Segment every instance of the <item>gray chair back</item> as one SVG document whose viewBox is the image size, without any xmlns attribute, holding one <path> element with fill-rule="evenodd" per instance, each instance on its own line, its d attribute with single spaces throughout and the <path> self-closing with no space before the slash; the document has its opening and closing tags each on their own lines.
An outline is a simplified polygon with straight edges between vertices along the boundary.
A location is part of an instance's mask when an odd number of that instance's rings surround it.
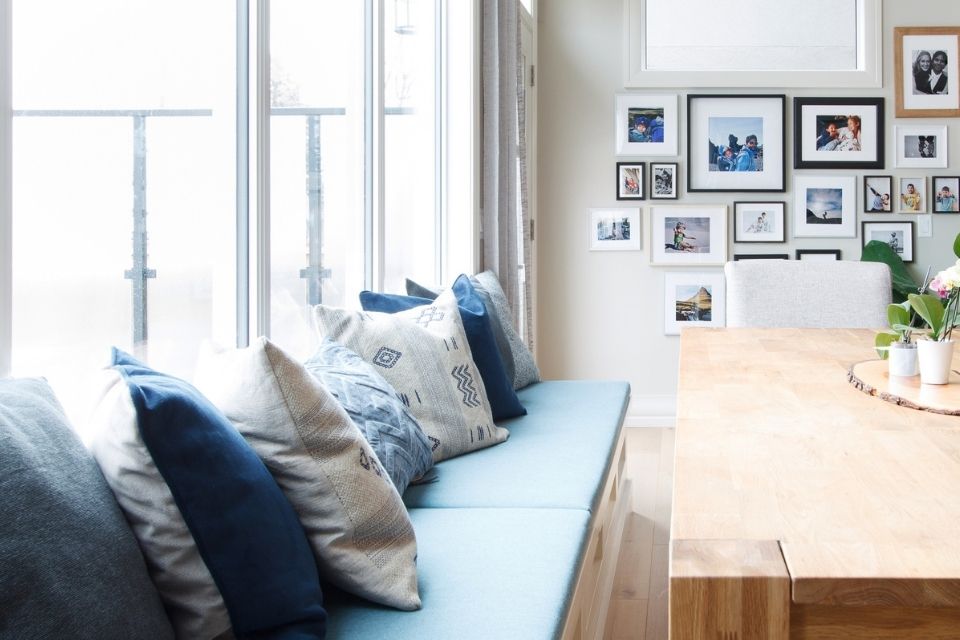
<svg viewBox="0 0 960 640">
<path fill-rule="evenodd" d="M 730 327 L 852 328 L 878 328 L 887 326 L 886 308 L 891 302 L 891 277 L 888 265 L 874 262 L 836 261 L 747 260 L 727 262 L 724 267 L 726 279 L 726 324 Z"/>
</svg>

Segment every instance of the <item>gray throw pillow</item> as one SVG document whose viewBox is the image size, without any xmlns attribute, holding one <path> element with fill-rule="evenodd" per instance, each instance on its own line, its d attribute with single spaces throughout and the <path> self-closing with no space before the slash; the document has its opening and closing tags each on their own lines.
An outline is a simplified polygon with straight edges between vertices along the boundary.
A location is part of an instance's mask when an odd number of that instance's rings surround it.
<svg viewBox="0 0 960 640">
<path fill-rule="evenodd" d="M 134 639 L 173 639 L 173 632 L 133 534 L 94 459 L 72 431 L 53 392 L 43 379 L 0 379 L 0 494 L 6 515 L 0 518 L 0 638 L 61 638 L 109 640 Z"/>
<path fill-rule="evenodd" d="M 430 442 L 417 421 L 389 383 L 356 353 L 332 340 L 325 339 L 317 351 L 305 364 L 306 368 L 337 400 L 364 435 L 401 495 L 410 483 L 423 477 L 433 466 Z"/>
</svg>

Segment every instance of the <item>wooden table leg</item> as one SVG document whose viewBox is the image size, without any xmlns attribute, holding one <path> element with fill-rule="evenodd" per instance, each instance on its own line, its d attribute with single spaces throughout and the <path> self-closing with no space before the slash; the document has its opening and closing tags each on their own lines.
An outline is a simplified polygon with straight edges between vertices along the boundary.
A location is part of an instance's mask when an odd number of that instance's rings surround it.
<svg viewBox="0 0 960 640">
<path fill-rule="evenodd" d="M 669 627 L 671 640 L 788 640 L 790 628 L 790 579 L 777 541 L 726 540 L 674 540 L 671 544 L 669 599 Z"/>
</svg>

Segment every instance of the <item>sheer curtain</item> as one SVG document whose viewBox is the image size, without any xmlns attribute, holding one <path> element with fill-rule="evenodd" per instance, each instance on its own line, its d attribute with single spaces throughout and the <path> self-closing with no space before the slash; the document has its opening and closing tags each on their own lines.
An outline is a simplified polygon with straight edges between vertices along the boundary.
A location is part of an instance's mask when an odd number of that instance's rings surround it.
<svg viewBox="0 0 960 640">
<path fill-rule="evenodd" d="M 483 0 L 482 35 L 482 91 L 483 101 L 482 184 L 482 268 L 496 271 L 514 315 L 514 322 L 528 346 L 532 349 L 532 316 L 530 312 L 532 271 L 526 169 L 526 150 L 524 90 L 517 0 Z"/>
</svg>

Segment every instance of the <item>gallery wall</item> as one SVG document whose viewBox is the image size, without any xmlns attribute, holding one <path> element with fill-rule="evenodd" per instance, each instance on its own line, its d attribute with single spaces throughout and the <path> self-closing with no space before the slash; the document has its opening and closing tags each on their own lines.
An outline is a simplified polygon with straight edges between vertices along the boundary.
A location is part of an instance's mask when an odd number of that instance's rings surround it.
<svg viewBox="0 0 960 640">
<path fill-rule="evenodd" d="M 627 90 L 623 85 L 623 0 L 545 0 L 538 5 L 538 222 L 537 226 L 538 312 L 537 356 L 544 378 L 617 378 L 632 383 L 632 399 L 626 424 L 636 426 L 669 424 L 675 408 L 680 337 L 664 334 L 663 290 L 665 273 L 678 269 L 651 265 L 647 251 L 589 251 L 588 216 L 590 208 L 640 206 L 644 221 L 652 204 L 722 204 L 727 206 L 731 220 L 734 200 L 786 200 L 787 240 L 785 244 L 734 244 L 732 226 L 728 232 L 728 259 L 735 253 L 788 253 L 792 260 L 797 249 L 840 249 L 844 259 L 860 259 L 860 220 L 917 220 L 910 214 L 862 214 L 863 175 L 927 176 L 929 190 L 932 176 L 960 176 L 960 119 L 894 118 L 893 29 L 897 26 L 960 25 L 960 13 L 954 0 L 914 2 L 883 1 L 883 87 L 865 90 L 764 88 Z M 786 94 L 787 191 L 780 193 L 686 193 L 686 95 L 690 93 Z M 793 170 L 793 97 L 885 97 L 885 167 L 881 169 L 827 170 Z M 680 109 L 680 155 L 673 157 L 615 156 L 615 95 L 628 91 L 678 94 Z M 823 175 L 856 176 L 857 238 L 793 238 L 794 176 Z M 618 202 L 616 198 L 616 162 L 626 160 L 679 162 L 681 190 L 677 201 Z M 894 167 L 894 125 L 948 125 L 949 165 L 946 169 L 905 169 Z M 914 237 L 915 260 L 909 267 L 918 281 L 929 263 L 936 271 L 953 263 L 952 240 L 960 230 L 960 214 L 933 214 L 932 237 Z M 722 271 L 722 267 L 695 267 L 696 271 Z M 951 60 L 950 67 L 956 72 L 960 65 Z"/>
</svg>

